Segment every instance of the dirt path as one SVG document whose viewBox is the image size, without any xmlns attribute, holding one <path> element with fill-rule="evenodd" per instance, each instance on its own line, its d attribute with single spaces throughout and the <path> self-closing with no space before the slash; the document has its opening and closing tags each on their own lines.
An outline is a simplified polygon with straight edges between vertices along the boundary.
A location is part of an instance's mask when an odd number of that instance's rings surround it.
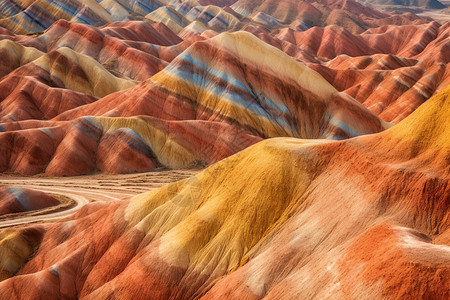
<svg viewBox="0 0 450 300">
<path fill-rule="evenodd" d="M 75 205 L 67 209 L 62 210 L 57 208 L 52 208 L 39 211 L 16 214 L 0 221 L 0 228 L 26 224 L 36 222 L 57 220 L 71 216 L 87 203 L 99 201 L 126 200 L 137 194 L 151 190 L 182 179 L 190 177 L 199 172 L 199 170 L 166 170 L 152 172 L 133 174 L 110 175 L 102 174 L 71 177 L 51 177 L 35 176 L 29 177 L 9 175 L 0 175 L 0 186 L 12 186 L 25 188 L 42 191 L 51 194 L 61 195 L 69 198 L 75 201 Z"/>
</svg>

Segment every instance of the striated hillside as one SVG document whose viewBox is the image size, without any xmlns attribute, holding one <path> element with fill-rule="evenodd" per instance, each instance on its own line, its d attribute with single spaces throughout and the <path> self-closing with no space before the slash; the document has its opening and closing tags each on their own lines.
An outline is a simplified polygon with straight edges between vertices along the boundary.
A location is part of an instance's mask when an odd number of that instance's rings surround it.
<svg viewBox="0 0 450 300">
<path fill-rule="evenodd" d="M 176 168 L 210 164 L 239 151 L 263 138 L 282 136 L 341 139 L 364 134 L 378 132 L 386 128 L 386 124 L 352 98 L 338 92 L 317 73 L 278 50 L 264 43 L 249 33 L 239 32 L 231 34 L 224 33 L 206 41 L 195 43 L 172 61 L 166 68 L 138 86 L 120 93 L 114 93 L 91 104 L 83 105 L 60 114 L 51 121 L 36 121 L 8 122 L 3 124 L 0 139 L 4 141 L 0 146 L 4 155 L 0 164 L 0 170 L 24 174 L 34 174 L 42 172 L 54 175 L 77 175 L 99 170 L 114 173 L 124 173 L 151 170 L 158 166 Z"/>
</svg>

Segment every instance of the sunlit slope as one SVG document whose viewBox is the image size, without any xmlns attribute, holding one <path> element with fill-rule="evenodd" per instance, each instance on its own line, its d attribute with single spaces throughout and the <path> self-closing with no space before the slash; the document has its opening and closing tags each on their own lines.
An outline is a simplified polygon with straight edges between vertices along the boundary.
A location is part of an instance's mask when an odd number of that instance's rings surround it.
<svg viewBox="0 0 450 300">
<path fill-rule="evenodd" d="M 34 65 L 49 73 L 49 77 L 56 77 L 65 88 L 91 96 L 102 97 L 114 92 L 134 86 L 137 83 L 129 80 L 118 78 L 113 75 L 94 59 L 86 55 L 80 54 L 69 48 L 62 47 L 57 50 L 50 53 L 39 58 L 32 63 Z"/>
</svg>

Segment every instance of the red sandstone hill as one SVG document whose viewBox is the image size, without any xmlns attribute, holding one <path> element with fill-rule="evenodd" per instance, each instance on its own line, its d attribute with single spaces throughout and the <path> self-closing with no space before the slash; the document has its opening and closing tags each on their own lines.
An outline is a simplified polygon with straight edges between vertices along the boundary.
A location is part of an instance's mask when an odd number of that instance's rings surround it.
<svg viewBox="0 0 450 300">
<path fill-rule="evenodd" d="M 2 187 L 0 190 L 0 217 L 4 217 L 4 215 L 8 215 L 16 213 L 27 212 L 42 209 L 61 204 L 59 200 L 43 192 L 36 191 L 17 187 Z"/>
<path fill-rule="evenodd" d="M 369 30 L 360 35 L 355 35 L 337 26 L 329 26 L 325 28 L 316 27 L 303 32 L 298 32 L 288 29 L 281 31 L 274 37 L 268 38 L 269 34 L 261 32 L 255 34 L 260 38 L 302 61 L 309 61 L 308 66 L 317 71 L 340 91 L 344 91 L 356 99 L 386 121 L 398 122 L 408 115 L 427 99 L 447 86 L 450 82 L 449 70 L 450 56 L 450 23 L 443 25 L 434 22 L 426 25 L 385 26 Z"/>
</svg>

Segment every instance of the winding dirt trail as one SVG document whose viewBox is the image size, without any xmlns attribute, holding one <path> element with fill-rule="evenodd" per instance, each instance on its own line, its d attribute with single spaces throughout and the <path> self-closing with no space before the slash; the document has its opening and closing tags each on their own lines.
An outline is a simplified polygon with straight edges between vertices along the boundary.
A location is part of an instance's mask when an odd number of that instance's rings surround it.
<svg viewBox="0 0 450 300">
<path fill-rule="evenodd" d="M 99 201 L 105 201 L 124 200 L 136 195 L 194 175 L 200 170 L 164 170 L 144 173 L 112 175 L 106 174 L 89 175 L 73 177 L 52 177 L 36 176 L 28 177 L 2 174 L 0 177 L 0 186 L 10 186 L 26 188 L 67 197 L 74 201 L 75 205 L 63 210 L 56 208 L 51 208 L 38 211 L 21 213 L 15 214 L 4 219 L 0 219 L 0 228 L 3 228 L 37 222 L 58 220 L 71 216 L 87 203 Z"/>
</svg>

